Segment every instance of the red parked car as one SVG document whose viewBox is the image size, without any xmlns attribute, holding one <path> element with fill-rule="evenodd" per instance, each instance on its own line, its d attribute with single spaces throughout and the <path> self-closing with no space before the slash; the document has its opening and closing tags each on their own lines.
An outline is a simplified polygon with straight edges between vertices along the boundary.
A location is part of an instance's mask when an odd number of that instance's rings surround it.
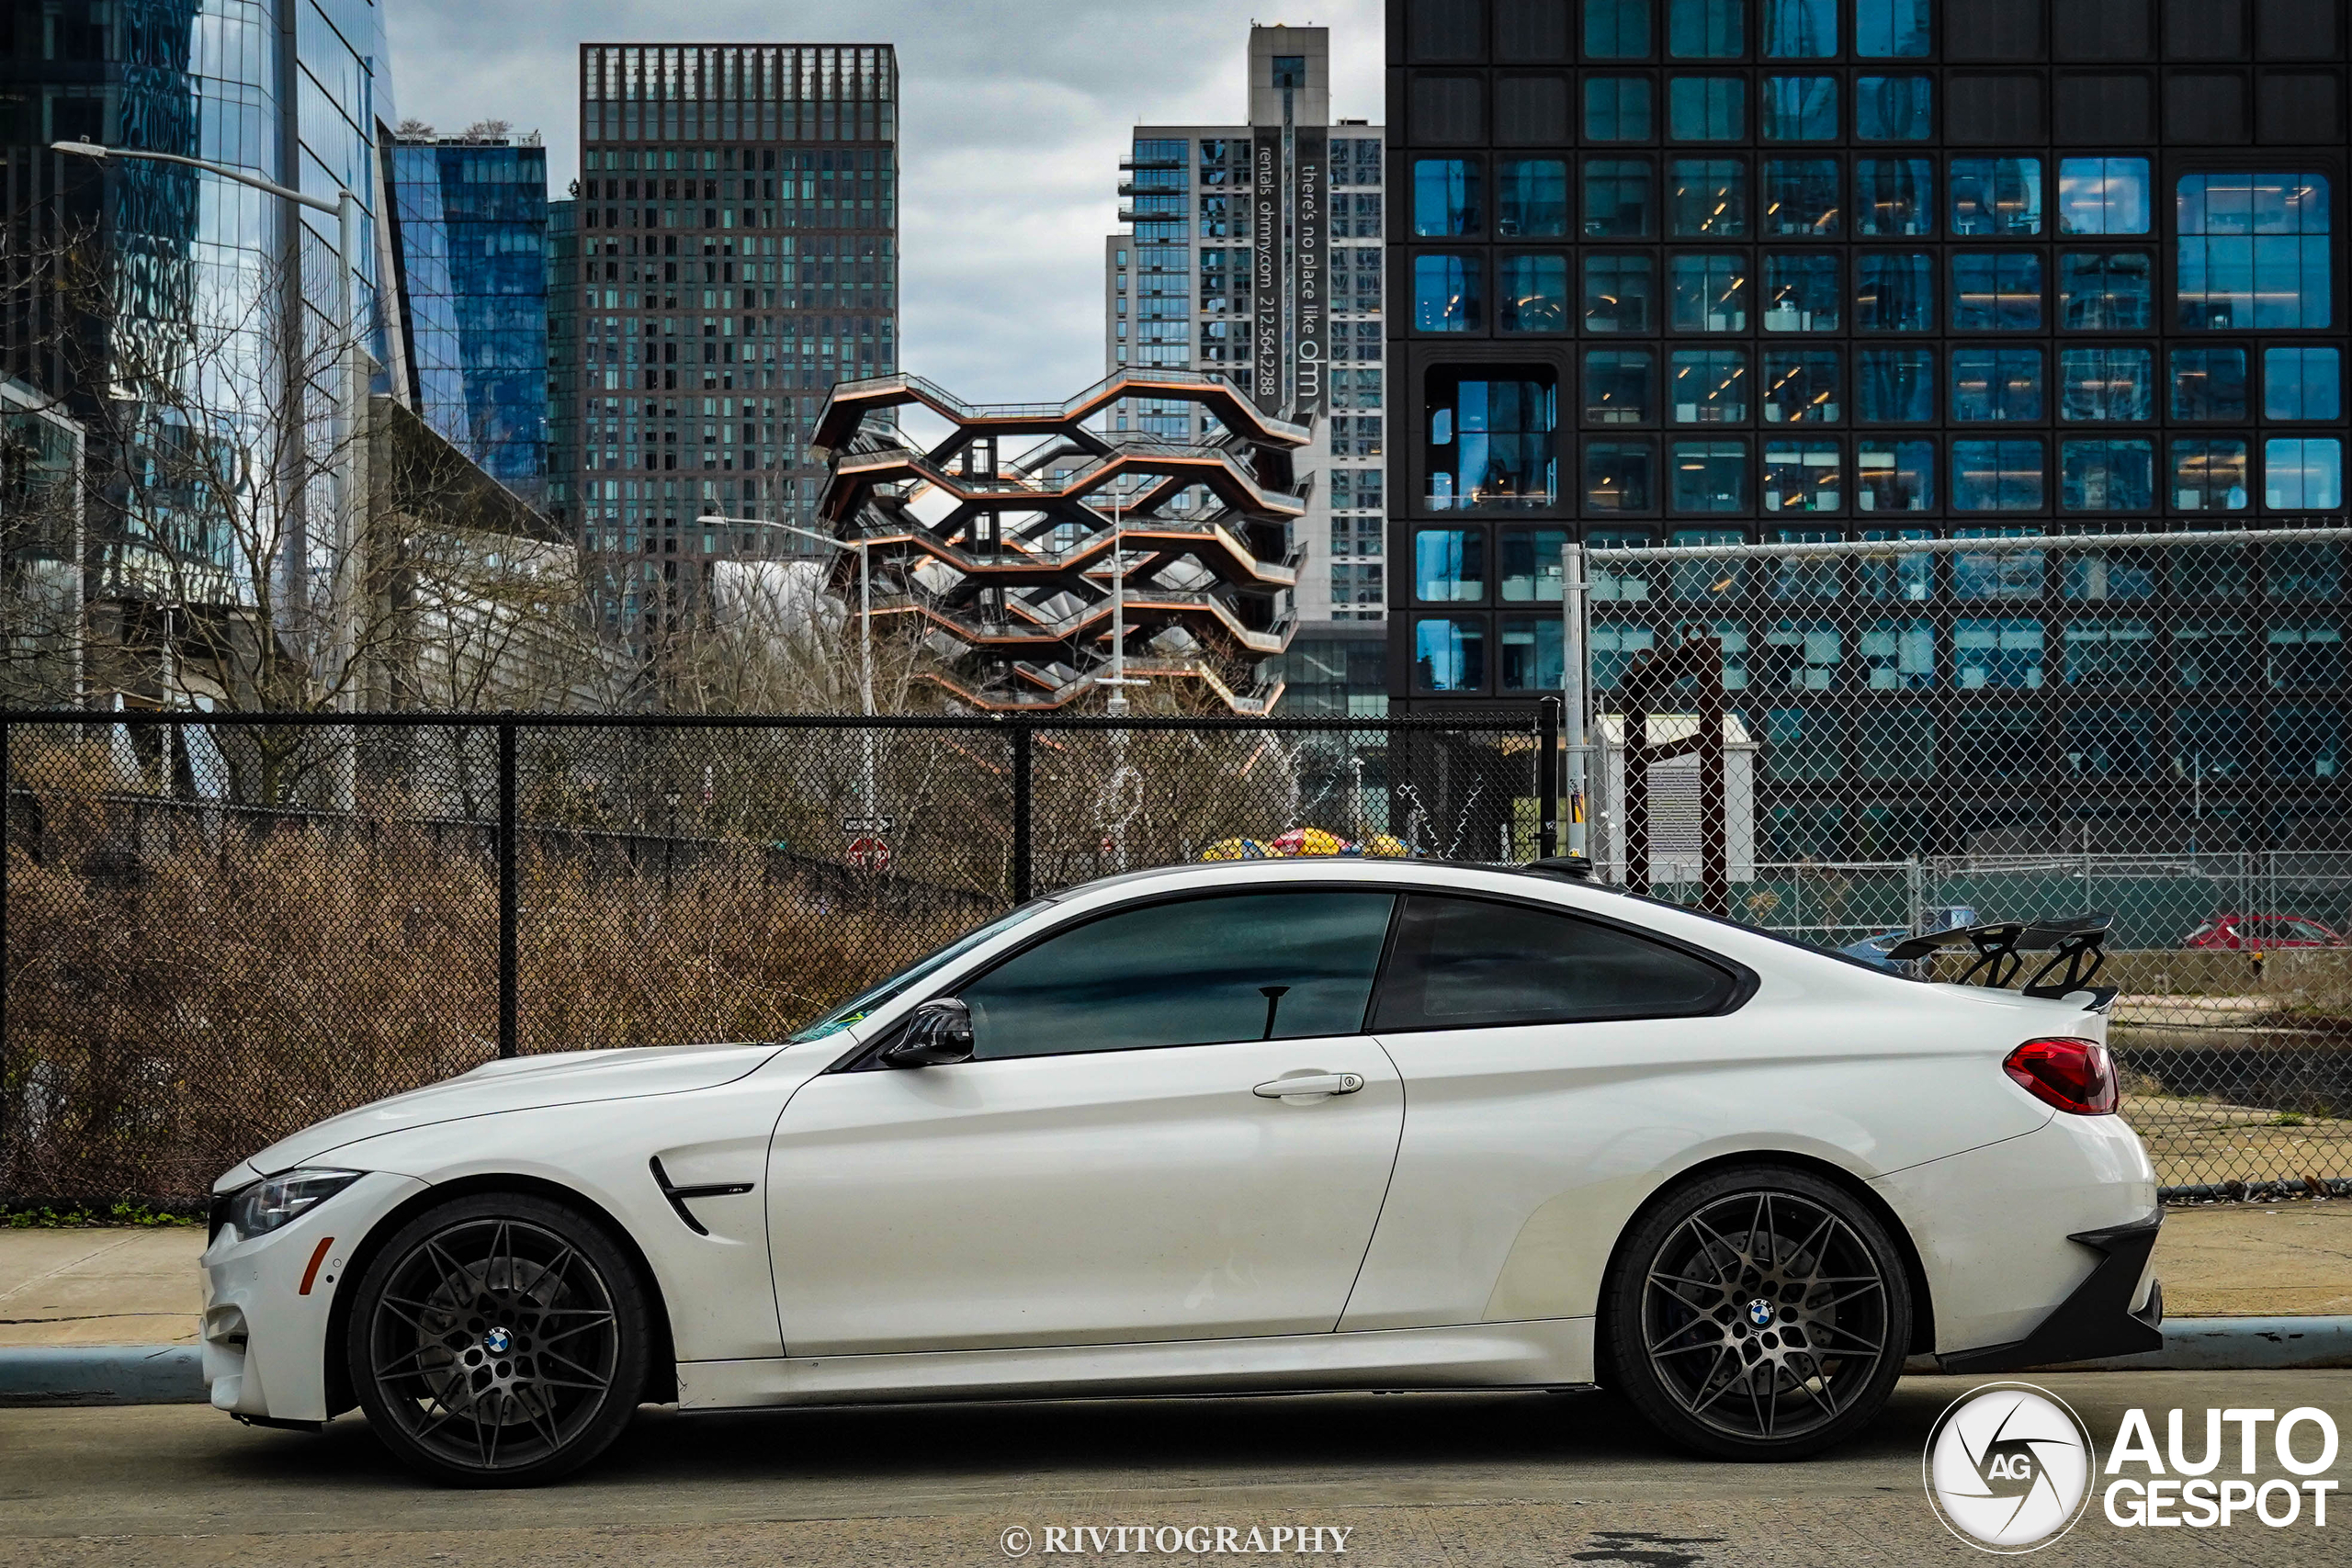
<svg viewBox="0 0 2352 1568">
<path fill-rule="evenodd" d="M 2254 951 L 2297 948 L 2346 946 L 2346 939 L 2328 926 L 2304 916 L 2224 914 L 2211 918 L 2182 940 L 2183 947 L 2193 948 Z"/>
</svg>

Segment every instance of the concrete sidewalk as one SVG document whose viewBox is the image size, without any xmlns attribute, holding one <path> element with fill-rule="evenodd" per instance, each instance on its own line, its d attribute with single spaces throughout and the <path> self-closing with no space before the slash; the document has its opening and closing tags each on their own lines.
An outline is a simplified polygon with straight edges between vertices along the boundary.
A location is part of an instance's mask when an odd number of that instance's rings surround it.
<svg viewBox="0 0 2352 1568">
<path fill-rule="evenodd" d="M 205 1231 L 193 1225 L 153 1228 L 0 1229 L 0 1347 L 196 1344 L 202 1297 L 198 1261 L 206 1245 Z"/>
<path fill-rule="evenodd" d="M 2155 1253 L 2156 1269 L 2164 1283 L 2166 1314 L 2187 1317 L 2331 1315 L 2352 1314 L 2352 1201 L 2332 1199 L 2257 1204 L 2220 1204 L 2167 1210 Z"/>
<path fill-rule="evenodd" d="M 197 1261 L 205 1246 L 204 1232 L 192 1226 L 151 1229 L 0 1230 L 0 1347 L 195 1344 L 202 1300 Z M 2352 1201 L 2330 1200 L 2267 1204 L 2230 1204 L 2169 1210 L 2155 1252 L 2168 1315 L 2181 1317 L 2352 1315 Z"/>
</svg>

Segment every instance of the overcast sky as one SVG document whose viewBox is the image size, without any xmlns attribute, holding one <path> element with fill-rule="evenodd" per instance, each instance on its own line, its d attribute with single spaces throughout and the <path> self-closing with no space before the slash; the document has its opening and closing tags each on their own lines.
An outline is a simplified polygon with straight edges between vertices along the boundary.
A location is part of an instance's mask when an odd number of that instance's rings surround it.
<svg viewBox="0 0 2352 1568">
<path fill-rule="evenodd" d="M 577 46 L 582 42 L 888 42 L 897 46 L 901 81 L 903 365 L 977 400 L 1035 400 L 1063 397 L 1101 377 L 1101 237 L 1115 230 L 1117 163 L 1135 123 L 1234 122 L 1243 116 L 1247 28 L 1252 19 L 1329 26 L 1335 53 L 1334 116 L 1381 119 L 1381 8 L 1370 0 L 1320 0 L 1310 14 L 1260 15 L 1241 0 L 1187 0 L 1182 5 L 1081 4 L 1075 0 L 870 0 L 857 8 L 790 0 L 705 0 L 692 7 L 624 0 L 383 0 L 391 39 L 393 86 L 399 110 L 449 132 L 491 117 L 547 137 L 551 196 L 563 196 L 577 172 Z"/>
</svg>

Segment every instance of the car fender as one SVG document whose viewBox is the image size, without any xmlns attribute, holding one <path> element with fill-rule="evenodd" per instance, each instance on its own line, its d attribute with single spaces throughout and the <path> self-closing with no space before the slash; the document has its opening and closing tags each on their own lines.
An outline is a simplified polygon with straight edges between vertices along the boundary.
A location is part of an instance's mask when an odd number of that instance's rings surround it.
<svg viewBox="0 0 2352 1568">
<path fill-rule="evenodd" d="M 840 1055 L 838 1040 L 785 1050 L 741 1080 L 705 1089 L 618 1101 L 575 1103 L 508 1111 L 378 1134 L 320 1152 L 314 1161 L 411 1177 L 429 1189 L 461 1184 L 473 1190 L 504 1178 L 575 1193 L 622 1227 L 643 1258 L 668 1308 L 675 1356 L 682 1360 L 775 1356 L 783 1345 L 769 1264 L 763 1187 L 768 1143 L 790 1093 Z M 658 1158 L 672 1187 L 741 1186 L 742 1192 L 672 1201 L 650 1168 Z"/>
</svg>

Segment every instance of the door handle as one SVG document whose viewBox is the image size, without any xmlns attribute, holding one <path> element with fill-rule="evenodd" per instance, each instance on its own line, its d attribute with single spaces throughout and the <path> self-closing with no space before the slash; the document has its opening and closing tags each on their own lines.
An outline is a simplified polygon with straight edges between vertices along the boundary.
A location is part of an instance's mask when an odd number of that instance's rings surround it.
<svg viewBox="0 0 2352 1568">
<path fill-rule="evenodd" d="M 1335 1096 L 1357 1092 L 1364 1087 L 1365 1080 L 1360 1074 L 1341 1073 L 1283 1077 L 1254 1086 L 1253 1094 L 1261 1098 L 1282 1099 L 1295 1096 Z"/>
</svg>

